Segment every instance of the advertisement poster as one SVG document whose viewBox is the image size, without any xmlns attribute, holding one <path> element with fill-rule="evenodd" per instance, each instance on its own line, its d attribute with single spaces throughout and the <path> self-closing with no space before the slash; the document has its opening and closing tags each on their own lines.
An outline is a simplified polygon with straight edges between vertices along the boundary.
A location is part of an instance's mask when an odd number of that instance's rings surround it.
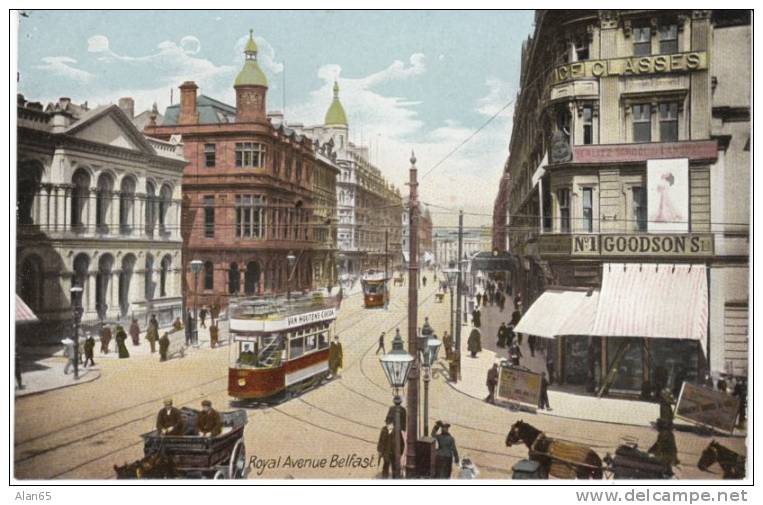
<svg viewBox="0 0 763 505">
<path fill-rule="evenodd" d="M 648 192 L 647 196 L 648 216 L 648 224 L 647 228 L 649 232 L 681 233 L 688 232 L 689 195 L 688 159 L 647 160 L 647 178 Z"/>
<path fill-rule="evenodd" d="M 733 431 L 739 410 L 739 400 L 726 393 L 684 382 L 674 415 L 699 423 L 729 432 Z"/>
<path fill-rule="evenodd" d="M 509 401 L 524 403 L 537 406 L 539 401 L 541 384 L 541 375 L 528 370 L 506 367 L 502 367 L 500 373 L 498 392 L 498 398 Z"/>
</svg>

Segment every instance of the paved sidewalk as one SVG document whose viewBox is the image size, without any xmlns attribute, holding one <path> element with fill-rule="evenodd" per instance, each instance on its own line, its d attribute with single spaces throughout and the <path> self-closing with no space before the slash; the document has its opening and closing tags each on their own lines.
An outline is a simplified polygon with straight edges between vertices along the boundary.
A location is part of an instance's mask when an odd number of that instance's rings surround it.
<svg viewBox="0 0 763 505">
<path fill-rule="evenodd" d="M 20 397 L 44 392 L 62 388 L 74 386 L 94 381 L 100 377 L 100 371 L 98 367 L 88 368 L 84 368 L 80 367 L 78 380 L 74 379 L 73 369 L 65 376 L 64 371 L 66 360 L 62 358 L 51 358 L 44 360 L 38 361 L 31 365 L 34 369 L 22 372 L 22 378 L 23 388 L 15 387 L 15 397 Z"/>
</svg>

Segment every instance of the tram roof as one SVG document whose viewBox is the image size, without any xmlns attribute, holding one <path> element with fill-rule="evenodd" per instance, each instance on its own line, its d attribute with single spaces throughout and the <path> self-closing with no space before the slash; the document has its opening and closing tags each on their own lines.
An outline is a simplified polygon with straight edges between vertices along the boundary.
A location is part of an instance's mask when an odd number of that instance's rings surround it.
<svg viewBox="0 0 763 505">
<path fill-rule="evenodd" d="M 306 294 L 293 294 L 289 300 L 286 296 L 264 297 L 252 297 L 240 298 L 231 302 L 230 309 L 231 330 L 241 329 L 247 331 L 278 331 L 315 322 L 334 319 L 339 305 L 339 301 L 336 295 L 331 295 L 326 292 L 319 291 Z"/>
</svg>

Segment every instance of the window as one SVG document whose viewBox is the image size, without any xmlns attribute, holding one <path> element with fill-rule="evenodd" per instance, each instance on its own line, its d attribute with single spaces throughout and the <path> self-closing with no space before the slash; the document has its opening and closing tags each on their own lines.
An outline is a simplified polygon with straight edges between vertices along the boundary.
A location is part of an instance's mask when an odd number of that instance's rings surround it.
<svg viewBox="0 0 763 505">
<path fill-rule="evenodd" d="M 208 167 L 215 167 L 216 161 L 216 144 L 204 144 L 205 166 Z"/>
<path fill-rule="evenodd" d="M 589 46 L 587 40 L 579 40 L 574 43 L 574 48 L 576 59 L 576 61 L 584 61 L 589 59 Z"/>
<path fill-rule="evenodd" d="M 292 161 L 291 157 L 287 156 L 285 160 L 285 177 L 288 181 L 291 177 Z"/>
<path fill-rule="evenodd" d="M 591 232 L 593 231 L 593 188 L 583 188 L 582 192 L 583 198 L 583 219 L 584 231 Z"/>
<path fill-rule="evenodd" d="M 258 195 L 236 195 L 236 237 L 242 238 L 263 238 L 265 229 L 265 214 L 264 205 L 265 201 L 263 197 Z"/>
<path fill-rule="evenodd" d="M 633 207 L 633 218 L 635 222 L 635 231 L 647 231 L 647 205 L 645 188 L 641 187 L 632 187 Z"/>
<path fill-rule="evenodd" d="M 295 176 L 297 182 L 300 182 L 302 179 L 302 161 L 301 159 L 297 159 L 296 163 Z"/>
<path fill-rule="evenodd" d="M 262 144 L 248 142 L 244 143 L 236 143 L 236 167 L 261 167 L 264 165 L 265 157 L 265 148 Z"/>
<path fill-rule="evenodd" d="M 215 229 L 215 199 L 214 195 L 208 195 L 203 197 L 204 213 L 204 238 L 213 238 Z"/>
<path fill-rule="evenodd" d="M 660 54 L 672 54 L 678 52 L 678 32 L 676 24 L 660 25 L 659 33 Z"/>
<path fill-rule="evenodd" d="M 633 122 L 633 142 L 651 142 L 651 108 L 649 104 L 637 104 L 632 106 Z"/>
<path fill-rule="evenodd" d="M 570 189 L 560 189 L 557 193 L 560 216 L 560 232 L 565 233 L 570 233 Z"/>
<path fill-rule="evenodd" d="M 237 263 L 231 263 L 229 270 L 229 294 L 238 294 L 240 290 L 240 277 L 239 268 Z"/>
<path fill-rule="evenodd" d="M 161 262 L 160 277 L 160 296 L 164 297 L 167 296 L 167 279 L 169 271 L 171 260 L 170 256 L 165 256 Z"/>
<path fill-rule="evenodd" d="M 583 145 L 589 145 L 593 143 L 593 123 L 592 106 L 588 105 L 583 107 L 583 112 L 582 116 L 583 122 Z"/>
<path fill-rule="evenodd" d="M 660 140 L 663 142 L 674 142 L 678 141 L 678 105 L 675 101 L 668 103 L 663 103 L 659 104 L 659 114 Z"/>
<path fill-rule="evenodd" d="M 279 152 L 273 152 L 272 156 L 273 170 L 274 175 L 279 175 L 280 171 L 280 165 L 281 161 Z"/>
<path fill-rule="evenodd" d="M 643 26 L 645 27 L 634 27 L 633 32 L 633 54 L 636 56 L 645 56 L 651 54 L 651 31 L 650 27 Z"/>
<path fill-rule="evenodd" d="M 214 264 L 210 261 L 206 261 L 204 264 L 204 290 L 214 290 Z"/>
</svg>

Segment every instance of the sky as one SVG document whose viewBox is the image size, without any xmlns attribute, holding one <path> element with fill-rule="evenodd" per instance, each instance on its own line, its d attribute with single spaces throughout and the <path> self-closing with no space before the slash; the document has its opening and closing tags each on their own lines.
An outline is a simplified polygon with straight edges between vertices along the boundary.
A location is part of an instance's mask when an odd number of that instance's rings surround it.
<svg viewBox="0 0 763 505">
<path fill-rule="evenodd" d="M 420 199 L 430 204 L 435 226 L 452 226 L 457 220 L 455 212 L 439 208 L 465 209 L 467 225 L 490 224 L 494 199 L 508 151 L 514 98 L 518 91 L 522 42 L 532 33 L 533 11 L 27 11 L 19 20 L 19 92 L 31 101 L 49 102 L 63 96 L 92 105 L 115 103 L 123 96 L 135 98 L 137 114 L 156 102 L 161 112 L 170 104 L 170 91 L 173 87 L 175 104 L 179 99 L 178 87 L 184 80 L 194 80 L 204 95 L 235 105 L 233 82 L 243 63 L 243 47 L 252 28 L 259 48 L 258 60 L 269 81 L 268 110 L 285 110 L 287 123 L 320 124 L 331 101 L 333 81 L 338 79 L 341 100 L 348 116 L 350 140 L 370 146 L 371 160 L 406 195 L 410 152 L 416 151 Z M 502 108 L 503 112 L 454 154 L 447 155 Z"/>
</svg>

